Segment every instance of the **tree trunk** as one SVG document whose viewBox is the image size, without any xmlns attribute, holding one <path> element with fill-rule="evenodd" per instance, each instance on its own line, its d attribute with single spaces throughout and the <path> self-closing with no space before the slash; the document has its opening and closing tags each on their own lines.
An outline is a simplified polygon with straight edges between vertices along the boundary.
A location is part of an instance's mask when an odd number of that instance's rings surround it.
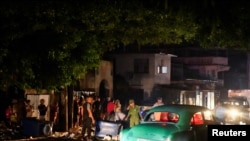
<svg viewBox="0 0 250 141">
<path fill-rule="evenodd" d="M 69 86 L 68 93 L 68 113 L 67 111 L 68 115 L 68 128 L 72 128 L 73 126 L 73 86 Z"/>
<path fill-rule="evenodd" d="M 59 98 L 59 105 L 60 103 L 59 108 L 60 109 L 59 116 L 59 124 L 60 122 L 59 127 L 60 131 L 68 131 L 68 118 L 67 120 L 68 112 L 68 104 L 67 100 L 68 94 L 68 89 L 66 86 L 65 88 L 61 90 Z"/>
</svg>

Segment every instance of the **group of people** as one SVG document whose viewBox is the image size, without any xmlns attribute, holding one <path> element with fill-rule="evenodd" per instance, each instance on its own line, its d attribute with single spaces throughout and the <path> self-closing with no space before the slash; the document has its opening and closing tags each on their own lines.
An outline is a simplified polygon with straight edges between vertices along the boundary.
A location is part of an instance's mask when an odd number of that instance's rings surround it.
<svg viewBox="0 0 250 141">
<path fill-rule="evenodd" d="M 84 119 L 83 119 L 85 114 L 84 111 L 84 104 L 87 103 L 87 98 L 90 97 L 92 99 L 90 103 L 91 106 L 90 106 L 93 118 L 95 121 L 102 120 L 110 120 L 112 121 L 123 120 L 125 116 L 122 112 L 121 108 L 122 108 L 120 101 L 120 100 L 117 99 L 115 100 L 108 97 L 104 100 L 100 100 L 102 99 L 100 97 L 88 96 L 83 97 L 85 98 L 75 96 L 74 101 L 73 116 L 74 128 L 75 128 L 79 127 Z"/>
<path fill-rule="evenodd" d="M 126 116 L 125 120 L 128 120 L 129 118 L 129 126 L 130 128 L 138 124 L 139 124 L 140 120 L 143 118 L 141 114 L 140 113 L 140 106 L 136 105 L 133 99 L 131 99 L 130 101 L 129 99 L 129 104 L 127 108 L 128 112 L 127 116 Z M 162 97 L 158 97 L 156 102 L 154 103 L 152 107 L 156 107 L 159 106 L 164 105 L 164 103 L 162 99 Z"/>
<path fill-rule="evenodd" d="M 92 127 L 96 122 L 96 121 L 103 120 L 107 120 L 114 121 L 123 120 L 125 119 L 125 115 L 122 111 L 122 106 L 120 102 L 121 101 L 117 99 L 115 100 L 109 97 L 102 101 L 100 97 L 95 97 L 91 95 L 85 95 L 84 98 L 75 96 L 74 101 L 74 114 L 73 118 L 74 126 L 76 129 L 78 126 L 82 126 L 82 132 L 83 136 L 87 133 L 86 139 L 91 137 Z"/>
<path fill-rule="evenodd" d="M 45 105 L 45 101 L 44 99 L 40 99 L 40 102 L 36 109 L 35 109 L 35 108 L 29 99 L 25 100 L 24 100 L 22 108 L 24 110 L 19 111 L 18 109 L 18 105 L 16 101 L 13 102 L 6 108 L 5 113 L 5 118 L 7 126 L 11 127 L 12 128 L 18 124 L 19 120 L 21 120 L 25 118 L 37 118 L 34 114 L 35 110 L 39 111 L 37 112 L 40 114 L 38 115 L 38 120 L 45 121 L 46 116 L 48 109 L 49 108 Z M 59 108 L 58 103 L 54 103 L 56 104 L 50 106 L 50 121 L 54 123 L 56 122 L 58 116 Z M 22 116 L 18 118 L 18 116 L 20 113 L 21 111 L 22 115 Z"/>
<path fill-rule="evenodd" d="M 74 128 L 76 128 L 81 125 L 82 127 L 82 133 L 84 136 L 87 131 L 87 138 L 90 138 L 91 136 L 92 129 L 92 125 L 94 125 L 96 121 L 96 118 L 94 118 L 93 109 L 94 97 L 91 95 L 86 95 L 84 98 L 75 96 L 73 106 L 73 120 Z"/>
<path fill-rule="evenodd" d="M 45 121 L 46 120 L 46 116 L 48 109 L 49 108 L 45 105 L 45 101 L 44 99 L 40 99 L 40 103 L 37 107 L 37 109 L 39 113 L 39 117 L 38 119 L 42 121 Z M 59 108 L 57 101 L 56 103 L 53 104 L 55 105 L 50 105 L 50 121 L 54 123 L 54 121 L 55 123 L 58 116 Z M 27 100 L 23 103 L 25 103 L 25 108 L 26 118 L 31 118 L 33 117 L 34 107 L 35 106 L 31 105 L 30 100 Z"/>
<path fill-rule="evenodd" d="M 109 97 L 106 98 L 106 100 L 101 100 L 100 97 L 95 97 L 92 95 L 86 95 L 83 97 L 84 98 L 75 96 L 74 101 L 74 114 L 73 118 L 74 126 L 76 129 L 78 126 L 82 126 L 82 132 L 83 136 L 87 133 L 86 139 L 87 137 L 87 139 L 91 137 L 92 127 L 98 120 L 105 120 L 117 122 L 118 121 L 126 121 L 130 124 L 129 125 L 130 128 L 138 124 L 142 118 L 140 114 L 140 106 L 136 105 L 135 101 L 132 99 L 129 100 L 129 104 L 126 108 L 126 109 L 125 113 L 122 109 L 122 106 L 119 99 L 115 100 Z M 158 98 L 156 103 L 152 106 L 158 106 L 163 105 L 162 98 Z"/>
</svg>

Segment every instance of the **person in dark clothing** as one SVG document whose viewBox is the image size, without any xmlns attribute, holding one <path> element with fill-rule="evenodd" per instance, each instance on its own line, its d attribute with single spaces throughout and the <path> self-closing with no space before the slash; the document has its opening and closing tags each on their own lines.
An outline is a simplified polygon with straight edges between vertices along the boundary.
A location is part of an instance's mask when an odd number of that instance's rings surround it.
<svg viewBox="0 0 250 141">
<path fill-rule="evenodd" d="M 108 96 L 105 100 L 104 98 L 101 104 L 102 109 L 101 110 L 102 115 L 102 119 L 107 119 L 107 108 L 108 102 L 112 99 L 109 97 Z"/>
<path fill-rule="evenodd" d="M 107 111 L 107 107 L 106 109 L 107 105 L 107 100 L 104 98 L 102 98 L 100 103 L 101 105 L 101 111 L 100 115 L 101 113 L 100 117 L 103 121 L 105 118 L 106 113 Z"/>
<path fill-rule="evenodd" d="M 5 122 L 7 126 L 7 127 L 11 127 L 11 119 L 12 109 L 12 105 L 11 104 L 6 108 L 5 113 Z"/>
<path fill-rule="evenodd" d="M 50 110 L 50 120 L 53 124 L 54 126 L 57 122 L 59 111 L 59 106 L 58 102 L 55 102 L 54 105 L 51 105 Z"/>
<path fill-rule="evenodd" d="M 101 119 L 101 104 L 100 97 L 96 97 L 96 99 L 93 104 L 93 111 L 94 117 L 96 121 Z"/>
<path fill-rule="evenodd" d="M 95 122 L 95 119 L 94 119 L 92 111 L 93 97 L 91 95 L 87 95 L 85 98 L 86 100 L 84 104 L 83 105 L 83 119 L 82 128 L 82 132 L 83 138 L 87 130 L 87 138 L 85 139 L 90 139 L 91 137 L 91 130 L 92 124 L 96 123 Z"/>
<path fill-rule="evenodd" d="M 42 99 L 41 98 L 40 103 L 38 106 L 39 114 L 39 119 L 41 120 L 45 120 L 46 113 L 47 111 L 47 107 L 45 105 L 45 101 L 46 100 Z"/>
</svg>

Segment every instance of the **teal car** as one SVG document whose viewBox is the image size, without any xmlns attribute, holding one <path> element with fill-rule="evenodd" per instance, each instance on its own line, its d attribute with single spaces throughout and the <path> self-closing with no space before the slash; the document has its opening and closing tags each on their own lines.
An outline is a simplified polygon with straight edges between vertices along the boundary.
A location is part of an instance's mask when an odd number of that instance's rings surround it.
<svg viewBox="0 0 250 141">
<path fill-rule="evenodd" d="M 204 107 L 191 105 L 164 105 L 162 106 L 155 107 L 148 111 L 143 120 L 140 124 L 133 127 L 125 129 L 120 132 L 120 141 L 207 141 L 207 125 L 212 124 L 216 124 L 212 111 Z"/>
</svg>

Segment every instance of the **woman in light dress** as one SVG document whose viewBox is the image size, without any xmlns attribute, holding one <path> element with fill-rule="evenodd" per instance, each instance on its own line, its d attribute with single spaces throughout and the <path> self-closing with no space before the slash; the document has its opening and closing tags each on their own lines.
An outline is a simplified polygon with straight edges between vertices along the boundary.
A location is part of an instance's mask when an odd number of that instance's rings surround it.
<svg viewBox="0 0 250 141">
<path fill-rule="evenodd" d="M 119 121 L 124 120 L 125 116 L 125 115 L 121 110 L 121 105 L 120 100 L 116 99 L 118 100 L 115 100 L 115 105 L 114 109 L 115 115 L 115 121 Z"/>
</svg>

